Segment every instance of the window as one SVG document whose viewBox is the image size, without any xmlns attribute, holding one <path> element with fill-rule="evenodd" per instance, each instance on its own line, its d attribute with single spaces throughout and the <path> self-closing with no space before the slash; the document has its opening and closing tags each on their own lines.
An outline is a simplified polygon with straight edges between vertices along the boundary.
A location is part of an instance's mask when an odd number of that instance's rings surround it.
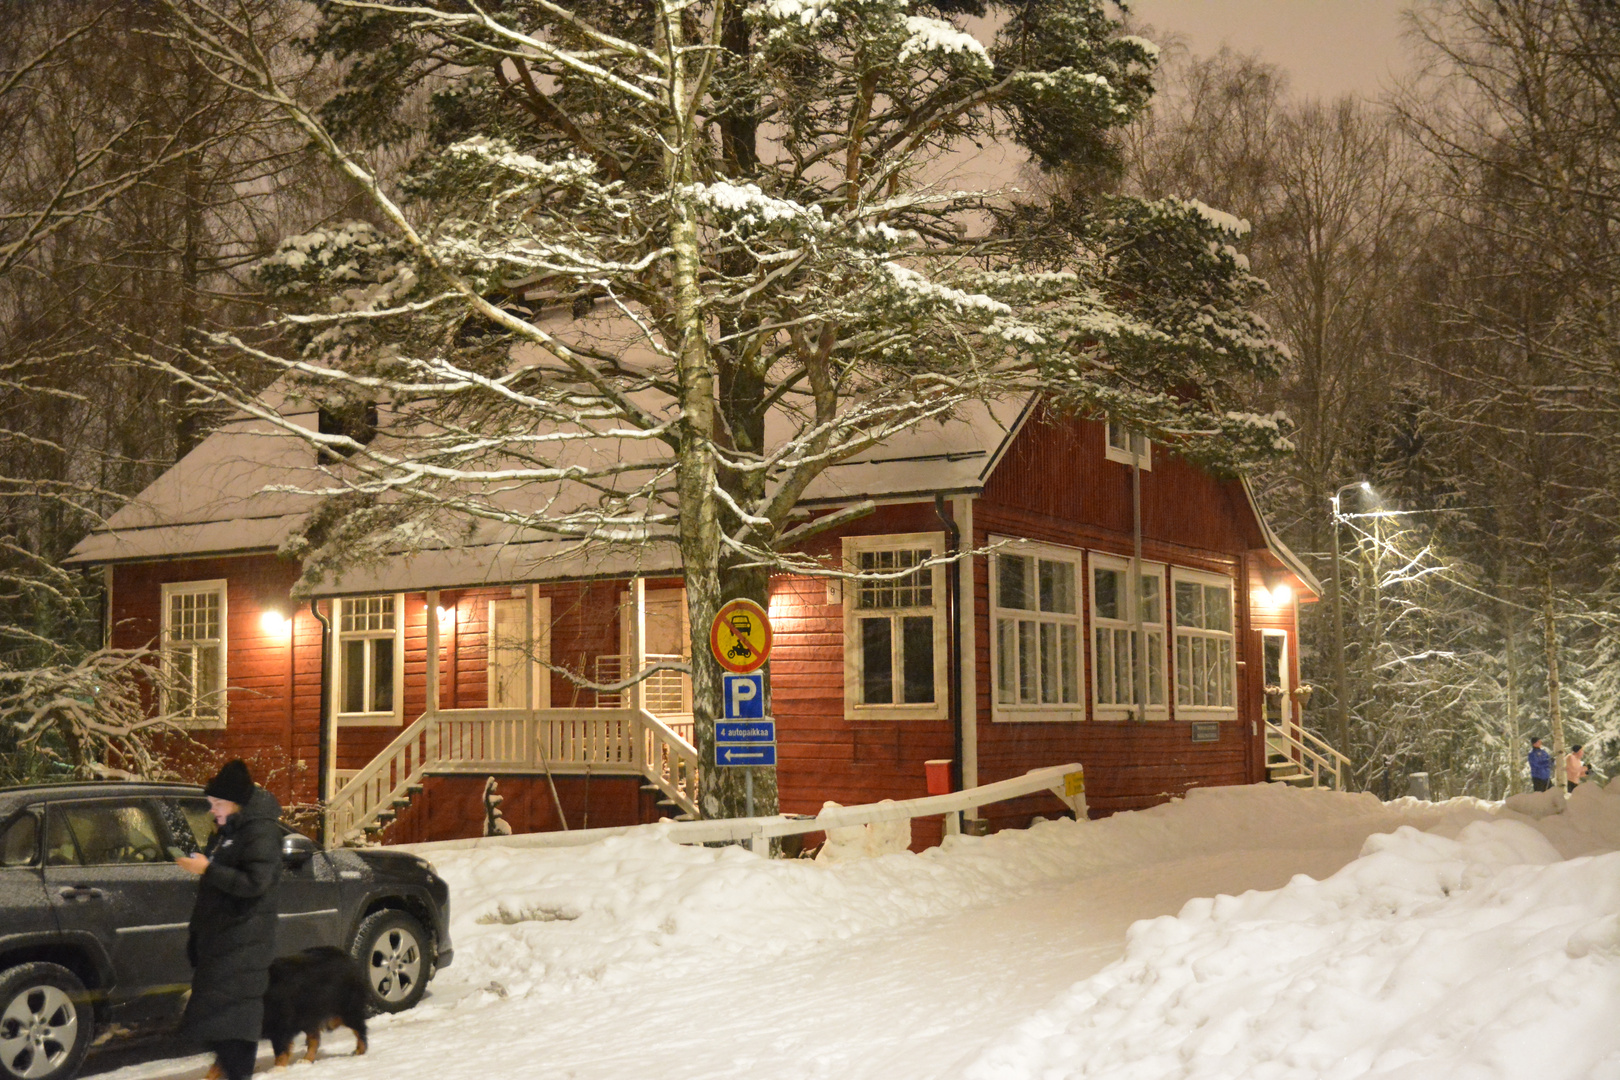
<svg viewBox="0 0 1620 1080">
<path fill-rule="evenodd" d="M 1235 716 L 1235 664 L 1232 586 L 1230 579 L 1220 576 L 1179 570 L 1175 572 L 1173 605 L 1175 626 L 1176 700 L 1178 712 L 1199 711 Z"/>
<path fill-rule="evenodd" d="M 945 590 L 943 567 L 922 565 L 942 552 L 941 534 L 913 534 L 900 536 L 851 538 L 844 541 L 846 567 L 868 577 L 851 582 L 845 590 L 846 710 L 854 715 L 899 719 L 943 719 L 946 713 Z"/>
<path fill-rule="evenodd" d="M 38 865 L 39 817 L 31 812 L 14 819 L 0 834 L 0 868 L 28 867 Z"/>
<path fill-rule="evenodd" d="M 50 809 L 51 824 L 50 833 L 51 865 L 70 865 L 76 863 L 86 866 L 161 863 L 169 859 L 153 816 L 145 806 L 134 803 L 91 802 L 55 806 Z"/>
<path fill-rule="evenodd" d="M 1094 698 L 1098 719 L 1123 719 L 1136 714 L 1139 681 L 1144 684 L 1147 699 L 1143 719 L 1166 719 L 1165 656 L 1163 566 L 1141 564 L 1140 616 L 1146 660 L 1145 670 L 1140 668 L 1136 630 L 1137 613 L 1129 607 L 1131 560 L 1095 553 L 1091 556 Z"/>
<path fill-rule="evenodd" d="M 226 640 L 226 582 L 222 580 L 170 583 L 162 586 L 162 650 L 166 676 L 162 705 L 164 712 L 196 726 L 222 726 L 225 718 Z"/>
<path fill-rule="evenodd" d="M 1081 688 L 1080 553 L 1027 545 L 996 553 L 992 560 L 995 692 L 996 711 L 1000 719 L 1051 720 L 1082 720 Z"/>
<path fill-rule="evenodd" d="M 386 595 L 339 600 L 336 692 L 339 717 L 350 722 L 393 723 L 400 717 L 401 639 L 399 614 L 403 597 Z"/>
<path fill-rule="evenodd" d="M 1105 455 L 1107 460 L 1130 464 L 1139 461 L 1142 469 L 1151 471 L 1151 443 L 1145 436 L 1130 429 L 1125 425 L 1110 420 L 1106 425 L 1107 431 Z"/>
</svg>

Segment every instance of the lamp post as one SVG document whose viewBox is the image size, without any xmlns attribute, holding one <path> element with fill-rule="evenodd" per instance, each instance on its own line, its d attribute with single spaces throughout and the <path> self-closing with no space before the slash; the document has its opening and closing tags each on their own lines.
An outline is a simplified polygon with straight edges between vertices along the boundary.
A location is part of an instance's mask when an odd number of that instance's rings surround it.
<svg viewBox="0 0 1620 1080">
<path fill-rule="evenodd" d="M 1331 496 L 1332 517 L 1331 528 L 1331 579 L 1333 594 L 1332 612 L 1334 637 L 1333 668 L 1335 687 L 1335 740 L 1341 753 L 1348 753 L 1348 731 L 1349 727 L 1344 632 L 1339 542 L 1340 498 L 1345 491 L 1358 488 L 1369 495 L 1373 490 L 1366 480 L 1342 485 Z"/>
</svg>

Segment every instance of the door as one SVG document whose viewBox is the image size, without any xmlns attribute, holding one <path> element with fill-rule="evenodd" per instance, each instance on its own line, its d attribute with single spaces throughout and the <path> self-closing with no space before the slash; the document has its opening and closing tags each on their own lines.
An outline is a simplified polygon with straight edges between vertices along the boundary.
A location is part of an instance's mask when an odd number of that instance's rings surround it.
<svg viewBox="0 0 1620 1080">
<path fill-rule="evenodd" d="M 192 975 L 185 949 L 197 878 L 173 863 L 168 839 L 158 822 L 154 804 L 140 797 L 54 802 L 47 807 L 44 880 L 47 896 L 62 932 L 94 936 L 107 949 L 114 971 L 118 998 L 178 992 L 188 987 Z"/>
<path fill-rule="evenodd" d="M 644 652 L 649 664 L 662 660 L 681 662 L 689 660 L 690 638 L 685 589 L 659 589 L 645 592 L 645 635 Z M 649 677 L 644 685 L 644 702 L 647 710 L 657 716 L 678 723 L 692 712 L 690 677 L 675 671 L 660 671 Z M 630 608 L 630 592 L 621 595 L 621 652 L 625 674 L 632 670 L 630 620 L 634 615 Z"/>
<path fill-rule="evenodd" d="M 541 666 L 549 662 L 550 597 L 539 597 L 534 599 L 534 617 L 531 629 L 525 630 L 525 614 L 529 604 L 525 598 L 491 600 L 489 604 L 489 635 L 487 669 L 489 707 L 493 709 L 528 709 L 531 693 L 534 709 L 550 708 L 550 677 Z"/>
<path fill-rule="evenodd" d="M 1262 637 L 1263 649 L 1264 714 L 1267 724 L 1279 728 L 1288 740 L 1298 740 L 1294 721 L 1287 639 L 1286 631 L 1265 630 Z"/>
<path fill-rule="evenodd" d="M 284 865 L 276 888 L 277 926 L 276 948 L 278 955 L 289 955 L 314 946 L 328 945 L 347 946 L 341 940 L 338 878 L 326 853 L 317 853 L 297 865 Z M 214 823 L 205 798 L 178 797 L 163 801 L 171 810 L 164 815 L 171 823 L 189 830 L 188 842 L 201 851 L 214 829 Z"/>
</svg>

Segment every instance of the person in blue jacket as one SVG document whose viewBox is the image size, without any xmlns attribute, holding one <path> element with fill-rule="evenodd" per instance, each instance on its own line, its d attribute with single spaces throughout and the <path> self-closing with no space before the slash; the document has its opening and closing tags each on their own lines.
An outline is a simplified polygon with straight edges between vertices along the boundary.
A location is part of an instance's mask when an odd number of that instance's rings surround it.
<svg viewBox="0 0 1620 1080">
<path fill-rule="evenodd" d="M 1553 764 L 1551 754 L 1542 747 L 1542 738 L 1532 738 L 1528 761 L 1534 791 L 1539 792 L 1547 790 L 1551 787 Z"/>
</svg>

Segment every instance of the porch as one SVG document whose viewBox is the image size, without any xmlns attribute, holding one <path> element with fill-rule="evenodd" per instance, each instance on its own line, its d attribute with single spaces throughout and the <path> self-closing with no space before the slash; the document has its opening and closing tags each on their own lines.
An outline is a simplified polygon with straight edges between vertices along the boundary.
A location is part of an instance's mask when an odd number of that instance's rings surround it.
<svg viewBox="0 0 1620 1080">
<path fill-rule="evenodd" d="M 527 774 L 546 778 L 554 793 L 556 776 L 636 777 L 674 817 L 697 817 L 697 752 L 694 744 L 690 684 L 679 652 L 648 652 L 649 606 L 644 580 L 632 578 L 618 603 L 619 651 L 585 658 L 565 675 L 550 660 L 549 602 L 532 587 L 512 589 L 513 599 L 491 603 L 485 656 L 487 696 L 473 708 L 444 707 L 440 684 L 447 658 L 454 670 L 458 658 L 454 636 L 446 658 L 441 628 L 455 626 L 435 591 L 424 592 L 423 655 L 438 661 L 423 664 L 422 698 L 427 707 L 378 752 L 366 751 L 362 768 L 333 771 L 323 819 L 328 845 L 358 844 L 377 837 L 422 792 L 425 777 Z M 552 709 L 549 684 L 553 673 L 587 686 L 584 704 Z M 657 645 L 678 648 L 679 639 L 655 623 Z M 332 758 L 335 762 L 339 728 L 328 728 Z"/>
</svg>

